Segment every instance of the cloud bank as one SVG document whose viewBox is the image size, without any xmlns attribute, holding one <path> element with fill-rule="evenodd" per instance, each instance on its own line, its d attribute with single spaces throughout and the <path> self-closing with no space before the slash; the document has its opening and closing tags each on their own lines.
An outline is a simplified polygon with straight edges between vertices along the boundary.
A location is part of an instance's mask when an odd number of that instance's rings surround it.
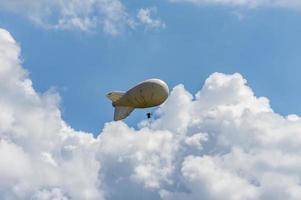
<svg viewBox="0 0 301 200">
<path fill-rule="evenodd" d="M 0 3 L 0 10 L 14 13 L 25 17 L 34 22 L 34 23 L 47 29 L 71 30 L 92 31 L 100 27 L 104 32 L 113 35 L 119 34 L 128 28 L 133 29 L 138 26 L 143 26 L 146 24 L 138 18 L 129 13 L 123 3 L 119 0 L 84 0 L 86 1 L 78 0 L 41 0 L 37 1 L 31 0 L 25 0 L 21 1 L 17 0 L 2 1 Z M 162 21 L 158 19 L 152 19 L 153 12 L 147 8 L 142 8 L 138 11 L 138 15 L 141 9 L 148 10 L 147 16 L 150 21 L 156 22 L 156 26 L 151 26 L 151 28 L 161 28 Z"/>
<path fill-rule="evenodd" d="M 189 3 L 200 6 L 209 5 L 221 5 L 225 6 L 244 7 L 250 8 L 263 7 L 280 7 L 284 8 L 301 9 L 301 1 L 299 0 L 169 0 L 169 2 L 175 3 L 179 2 L 184 3 Z"/>
<path fill-rule="evenodd" d="M 92 134 L 77 131 L 68 126 L 61 117 L 59 106 L 59 95 L 52 91 L 40 94 L 33 89 L 32 83 L 20 62 L 20 47 L 6 30 L 0 29 L 0 189 L 0 199 L 32 199 L 43 200 L 58 199 L 62 200 L 73 199 L 101 199 L 106 200 L 131 199 L 194 200 L 198 199 L 211 200 L 281 200 L 286 199 L 291 200 L 300 199 L 301 195 L 300 177 L 301 173 L 301 159 L 300 155 L 301 137 L 301 120 L 297 115 L 281 116 L 273 111 L 266 97 L 256 97 L 244 78 L 239 74 L 230 75 L 215 73 L 210 76 L 196 95 L 192 95 L 181 84 L 175 87 L 166 103 L 157 110 L 157 119 L 151 122 L 142 120 L 137 130 L 122 122 L 108 122 L 100 134 L 96 139 Z"/>
</svg>

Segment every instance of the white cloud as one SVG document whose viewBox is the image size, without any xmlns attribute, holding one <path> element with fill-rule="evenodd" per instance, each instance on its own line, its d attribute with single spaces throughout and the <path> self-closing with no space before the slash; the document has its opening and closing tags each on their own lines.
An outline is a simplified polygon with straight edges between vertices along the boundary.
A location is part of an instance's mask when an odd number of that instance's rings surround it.
<svg viewBox="0 0 301 200">
<path fill-rule="evenodd" d="M 153 19 L 151 15 L 152 13 L 156 13 L 157 11 L 154 7 L 153 9 L 147 8 L 142 8 L 138 11 L 137 15 L 138 21 L 142 24 L 150 28 L 158 28 L 165 27 L 165 23 L 158 19 Z"/>
<path fill-rule="evenodd" d="M 40 196 L 43 191 L 47 191 L 51 192 L 57 188 L 72 199 L 102 199 L 102 193 L 99 188 L 100 182 L 98 178 L 99 163 L 95 158 L 95 141 L 91 134 L 82 133 L 76 132 L 69 127 L 61 120 L 60 113 L 58 106 L 58 98 L 57 94 L 50 92 L 40 95 L 35 92 L 25 70 L 21 66 L 19 57 L 20 53 L 20 49 L 14 40 L 7 31 L 0 29 L 0 114 L 0 153 L 1 157 L 0 166 L 0 199 L 30 199 L 37 195 Z M 73 149 L 67 148 L 72 145 Z"/>
<path fill-rule="evenodd" d="M 141 21 L 134 16 L 131 16 L 128 12 L 126 8 L 120 0 L 84 0 L 86 1 L 78 0 L 41 0 L 37 1 L 33 0 L 25 0 L 21 1 L 17 0 L 12 0 L 8 1 L 0 0 L 0 10 L 11 12 L 24 16 L 34 22 L 34 23 L 47 29 L 74 30 L 91 31 L 101 27 L 104 32 L 113 35 L 119 34 L 127 28 L 134 28 L 133 24 L 141 24 L 153 28 L 157 28 L 164 23 L 159 20 L 152 20 L 150 17 L 149 9 L 146 9 L 148 19 L 152 21 L 147 23 Z"/>
<path fill-rule="evenodd" d="M 265 7 L 282 7 L 287 8 L 300 9 L 301 7 L 301 1 L 299 0 L 170 0 L 168 1 L 177 3 L 175 2 L 189 3 L 200 6 L 207 5 L 223 5 L 227 6 L 244 7 L 253 8 L 262 6 Z"/>
<path fill-rule="evenodd" d="M 187 156 L 182 164 L 181 172 L 183 177 L 186 184 L 189 188 L 190 192 L 188 193 L 179 192 L 173 193 L 167 192 L 164 199 L 199 199 L 200 196 L 205 199 L 214 199 L 218 200 L 221 199 L 228 200 L 243 199 L 245 200 L 258 199 L 258 192 L 255 186 L 251 184 L 246 180 L 241 178 L 237 175 L 229 172 L 229 171 L 222 168 L 221 164 L 216 161 L 214 157 L 208 156 L 197 157 L 191 156 Z"/>
<path fill-rule="evenodd" d="M 108 122 L 99 136 L 95 139 L 92 134 L 75 131 L 62 120 L 59 108 L 59 95 L 52 91 L 40 95 L 34 90 L 26 72 L 21 66 L 19 46 L 7 31 L 0 29 L 0 165 L 0 199 L 105 199 L 109 200 L 122 199 L 132 199 L 195 200 L 201 197 L 205 200 L 239 200 L 300 199 L 301 193 L 300 179 L 301 169 L 300 147 L 301 143 L 301 120 L 297 115 L 281 116 L 271 109 L 268 99 L 263 97 L 256 97 L 244 78 L 239 74 L 226 75 L 219 73 L 212 74 L 205 82 L 204 86 L 195 96 L 191 94 L 181 84 L 175 87 L 166 103 L 157 110 L 158 118 L 151 123 L 141 122 L 138 129 L 132 128 L 122 122 Z"/>
<path fill-rule="evenodd" d="M 35 200 L 55 200 L 53 199 L 58 200 L 68 200 L 69 198 L 64 195 L 60 189 L 56 188 L 55 188 L 51 190 L 50 191 L 45 189 L 37 192 L 33 197 L 32 199 Z"/>
</svg>

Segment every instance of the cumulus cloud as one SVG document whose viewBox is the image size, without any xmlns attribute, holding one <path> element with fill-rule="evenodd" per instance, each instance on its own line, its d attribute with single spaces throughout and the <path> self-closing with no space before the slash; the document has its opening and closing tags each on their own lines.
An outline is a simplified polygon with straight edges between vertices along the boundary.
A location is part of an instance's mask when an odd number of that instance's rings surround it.
<svg viewBox="0 0 301 200">
<path fill-rule="evenodd" d="M 204 5 L 223 5 L 227 6 L 244 7 L 253 8 L 262 6 L 265 7 L 280 7 L 297 9 L 301 9 L 301 2 L 298 0 L 168 0 L 171 2 L 175 2 L 192 3 L 192 4 L 201 6 Z"/>
<path fill-rule="evenodd" d="M 6 30 L 0 29 L 0 165 L 0 199 L 104 199 L 108 200 L 129 199 L 195 200 L 201 198 L 205 200 L 239 200 L 300 199 L 301 195 L 300 177 L 301 169 L 300 147 L 301 143 L 301 118 L 296 115 L 283 116 L 275 113 L 266 97 L 256 97 L 244 78 L 239 74 L 228 75 L 216 72 L 210 76 L 196 95 L 189 93 L 182 84 L 173 89 L 167 102 L 156 111 L 157 119 L 151 122 L 143 120 L 136 130 L 123 122 L 110 122 L 105 124 L 104 128 L 96 139 L 92 134 L 77 131 L 68 126 L 61 117 L 59 106 L 59 95 L 52 91 L 40 94 L 35 91 L 26 71 L 22 68 L 20 60 L 20 47 Z"/>
<path fill-rule="evenodd" d="M 101 183 L 98 177 L 98 172 L 100 168 L 100 164 L 95 158 L 96 149 L 95 140 L 91 134 L 77 132 L 68 127 L 61 118 L 58 105 L 59 101 L 58 95 L 52 92 L 41 94 L 36 93 L 32 86 L 32 82 L 28 79 L 26 71 L 21 67 L 20 58 L 20 49 L 15 41 L 7 31 L 0 29 L 0 113 L 0 153 L 1 157 L 0 164 L 0 199 L 29 199 L 33 198 L 44 199 L 52 199 L 59 196 L 66 198 L 79 199 L 102 199 L 102 193 L 99 188 Z"/>
<path fill-rule="evenodd" d="M 41 0 L 37 1 L 33 0 L 22 0 L 24 1 L 14 0 L 6 1 L 0 0 L 0 10 L 11 12 L 24 16 L 34 22 L 34 23 L 47 29 L 73 30 L 90 31 L 100 27 L 102 28 L 104 32 L 113 35 L 117 35 L 127 28 L 134 28 L 136 24 L 142 25 L 146 25 L 149 27 L 158 27 L 157 23 L 162 21 L 153 20 L 150 24 L 140 20 L 128 13 L 127 9 L 120 0 L 84 0 L 86 1 L 78 0 Z M 151 21 L 149 14 L 145 15 Z"/>
</svg>

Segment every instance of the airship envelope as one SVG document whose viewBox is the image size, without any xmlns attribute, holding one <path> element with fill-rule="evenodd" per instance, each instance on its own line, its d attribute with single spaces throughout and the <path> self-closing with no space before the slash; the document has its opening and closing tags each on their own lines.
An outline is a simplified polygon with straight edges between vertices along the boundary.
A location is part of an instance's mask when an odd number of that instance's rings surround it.
<svg viewBox="0 0 301 200">
<path fill-rule="evenodd" d="M 138 84 L 126 92 L 122 92 L 116 91 L 114 92 L 110 92 L 106 95 L 112 102 L 113 107 L 115 107 L 114 116 L 115 121 L 121 120 L 125 118 L 136 108 L 148 108 L 160 105 L 168 98 L 169 93 L 169 89 L 166 83 L 159 79 L 148 79 Z"/>
</svg>

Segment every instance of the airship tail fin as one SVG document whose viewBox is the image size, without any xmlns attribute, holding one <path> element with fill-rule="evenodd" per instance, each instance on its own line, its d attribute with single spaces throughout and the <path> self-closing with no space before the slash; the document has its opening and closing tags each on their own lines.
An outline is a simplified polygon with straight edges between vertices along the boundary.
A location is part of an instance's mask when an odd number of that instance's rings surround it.
<svg viewBox="0 0 301 200">
<path fill-rule="evenodd" d="M 108 92 L 110 93 L 106 94 L 107 99 L 108 98 L 113 102 L 115 102 L 119 100 L 125 93 L 123 92 Z"/>
<path fill-rule="evenodd" d="M 116 106 L 115 109 L 114 116 L 114 120 L 116 121 L 121 120 L 127 117 L 134 109 L 133 107 L 132 107 Z"/>
</svg>

